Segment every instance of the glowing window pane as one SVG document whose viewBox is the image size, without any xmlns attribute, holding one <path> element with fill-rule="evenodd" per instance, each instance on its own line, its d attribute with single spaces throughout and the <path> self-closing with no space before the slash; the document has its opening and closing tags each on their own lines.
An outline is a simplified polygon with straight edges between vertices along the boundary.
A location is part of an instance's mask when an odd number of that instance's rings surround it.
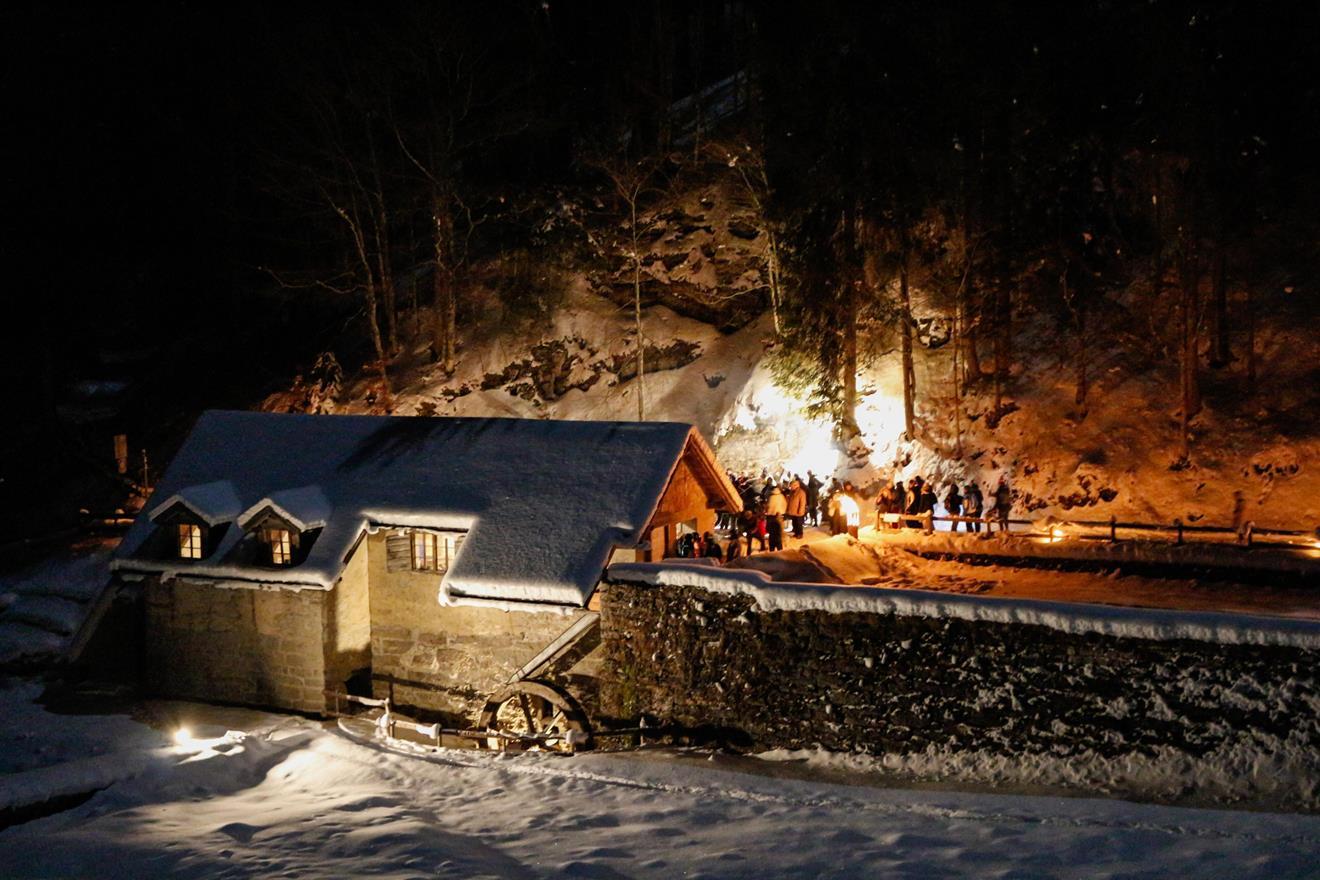
<svg viewBox="0 0 1320 880">
<path fill-rule="evenodd" d="M 292 537 L 290 531 L 283 529 L 266 529 L 266 539 L 271 551 L 271 562 L 276 565 L 289 565 L 292 561 Z"/>
<path fill-rule="evenodd" d="M 413 533 L 413 569 L 418 570 L 433 570 L 437 568 L 438 548 L 438 535 L 424 533 Z"/>
<path fill-rule="evenodd" d="M 178 529 L 178 549 L 180 558 L 189 559 L 202 559 L 202 531 L 200 526 L 193 524 L 179 524 Z"/>
</svg>

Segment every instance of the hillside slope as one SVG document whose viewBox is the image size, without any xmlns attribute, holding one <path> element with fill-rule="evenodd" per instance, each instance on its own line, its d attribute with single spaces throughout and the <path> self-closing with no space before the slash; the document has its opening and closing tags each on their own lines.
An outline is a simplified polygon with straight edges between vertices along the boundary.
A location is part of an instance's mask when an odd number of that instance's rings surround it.
<svg viewBox="0 0 1320 880">
<path fill-rule="evenodd" d="M 1178 463 L 1177 366 L 1151 313 L 1150 294 L 1137 286 L 1111 294 L 1088 339 L 1091 388 L 1085 412 L 1075 405 L 1070 343 L 1058 320 L 1024 296 L 1017 310 L 1015 355 L 1005 414 L 993 428 L 985 416 L 993 407 L 988 381 L 972 387 L 954 405 L 952 348 L 922 334 L 916 351 L 917 437 L 904 440 L 898 353 L 881 354 L 859 376 L 861 443 L 841 451 L 827 422 L 803 415 L 805 401 L 776 384 L 770 367 L 777 347 L 765 296 L 764 240 L 737 187 L 704 181 L 677 192 L 643 219 L 649 231 L 643 283 L 646 418 L 696 423 L 730 470 L 758 474 L 764 469 L 838 476 L 875 491 L 881 480 L 934 478 L 942 498 L 948 481 L 978 481 L 988 492 L 1002 475 L 1013 488 L 1015 515 L 1229 525 L 1239 504 L 1241 519 L 1263 527 L 1312 530 L 1320 523 L 1320 347 L 1314 331 L 1315 316 L 1303 294 L 1260 317 L 1257 333 L 1257 392 L 1247 394 L 1240 361 L 1220 371 L 1204 370 L 1205 407 L 1193 424 L 1195 439 L 1190 466 Z M 490 259 L 473 275 L 487 286 L 473 293 L 490 301 L 492 280 L 515 270 L 555 288 L 557 304 L 538 322 L 514 325 L 495 308 L 473 317 L 465 327 L 454 376 L 429 363 L 425 340 L 412 344 L 393 367 L 396 413 L 570 419 L 635 419 L 638 412 L 630 280 L 618 226 L 577 227 L 589 244 L 572 252 L 549 243 L 513 268 L 505 258 Z M 344 388 L 338 411 L 364 412 L 373 406 L 372 375 L 364 373 Z M 914 290 L 914 317 L 926 326 L 946 319 L 939 303 Z"/>
</svg>

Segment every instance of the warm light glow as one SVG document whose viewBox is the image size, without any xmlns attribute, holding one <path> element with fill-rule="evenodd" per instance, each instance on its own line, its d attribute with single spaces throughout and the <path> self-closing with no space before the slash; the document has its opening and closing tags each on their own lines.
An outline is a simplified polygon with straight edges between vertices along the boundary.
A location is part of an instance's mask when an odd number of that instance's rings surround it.
<svg viewBox="0 0 1320 880">
<path fill-rule="evenodd" d="M 1048 538 L 1048 543 L 1054 543 L 1062 541 L 1068 536 L 1065 530 L 1058 526 L 1054 526 L 1050 530 Z"/>
<path fill-rule="evenodd" d="M 275 528 L 265 529 L 265 539 L 271 551 L 271 562 L 276 565 L 289 565 L 292 561 L 292 536 L 290 530 Z"/>
<path fill-rule="evenodd" d="M 858 506 L 854 499 L 845 494 L 840 494 L 838 497 L 840 511 L 845 515 L 847 525 L 851 527 L 860 525 L 860 511 Z"/>
<path fill-rule="evenodd" d="M 199 525 L 181 522 L 178 526 L 178 547 L 180 559 L 202 559 L 202 531 Z"/>
<path fill-rule="evenodd" d="M 174 734 L 173 738 L 176 745 L 183 747 L 189 747 L 194 744 L 191 732 L 187 727 L 180 727 Z"/>
<path fill-rule="evenodd" d="M 785 467 L 791 474 L 805 475 L 809 470 L 818 475 L 834 473 L 840 461 L 841 454 L 829 423 L 808 420 L 794 412 L 782 416 L 784 427 L 781 432 L 785 440 L 796 445 L 798 451 L 785 461 Z"/>
</svg>

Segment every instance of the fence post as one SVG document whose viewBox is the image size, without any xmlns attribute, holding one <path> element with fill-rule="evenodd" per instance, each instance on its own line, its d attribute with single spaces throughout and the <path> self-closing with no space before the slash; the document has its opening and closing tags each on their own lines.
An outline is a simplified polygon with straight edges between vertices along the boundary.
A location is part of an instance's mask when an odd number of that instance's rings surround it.
<svg viewBox="0 0 1320 880">
<path fill-rule="evenodd" d="M 932 535 L 934 530 L 933 523 L 933 511 L 928 511 L 924 514 L 923 521 L 923 528 L 925 535 Z"/>
<path fill-rule="evenodd" d="M 1116 516 L 1111 515 L 1110 522 L 1110 535 L 1109 539 L 1110 543 L 1116 543 L 1117 540 L 1116 535 Z"/>
<path fill-rule="evenodd" d="M 1183 524 L 1182 520 L 1179 518 L 1174 521 L 1177 532 L 1177 537 L 1176 541 L 1177 545 L 1181 545 L 1184 543 Z"/>
<path fill-rule="evenodd" d="M 1248 548 L 1252 546 L 1253 540 L 1254 526 L 1254 522 L 1248 522 L 1244 528 L 1245 543 Z"/>
</svg>

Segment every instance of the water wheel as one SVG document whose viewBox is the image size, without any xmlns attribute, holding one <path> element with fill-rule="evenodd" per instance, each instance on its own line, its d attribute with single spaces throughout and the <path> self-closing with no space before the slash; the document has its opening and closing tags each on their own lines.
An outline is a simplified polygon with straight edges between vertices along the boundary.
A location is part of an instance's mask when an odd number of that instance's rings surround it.
<svg viewBox="0 0 1320 880">
<path fill-rule="evenodd" d="M 478 729 L 502 734 L 481 741 L 486 748 L 505 751 L 544 750 L 570 753 L 590 746 L 591 737 L 589 725 L 584 711 L 566 691 L 545 682 L 524 680 L 510 684 L 488 700 L 479 718 Z"/>
</svg>

